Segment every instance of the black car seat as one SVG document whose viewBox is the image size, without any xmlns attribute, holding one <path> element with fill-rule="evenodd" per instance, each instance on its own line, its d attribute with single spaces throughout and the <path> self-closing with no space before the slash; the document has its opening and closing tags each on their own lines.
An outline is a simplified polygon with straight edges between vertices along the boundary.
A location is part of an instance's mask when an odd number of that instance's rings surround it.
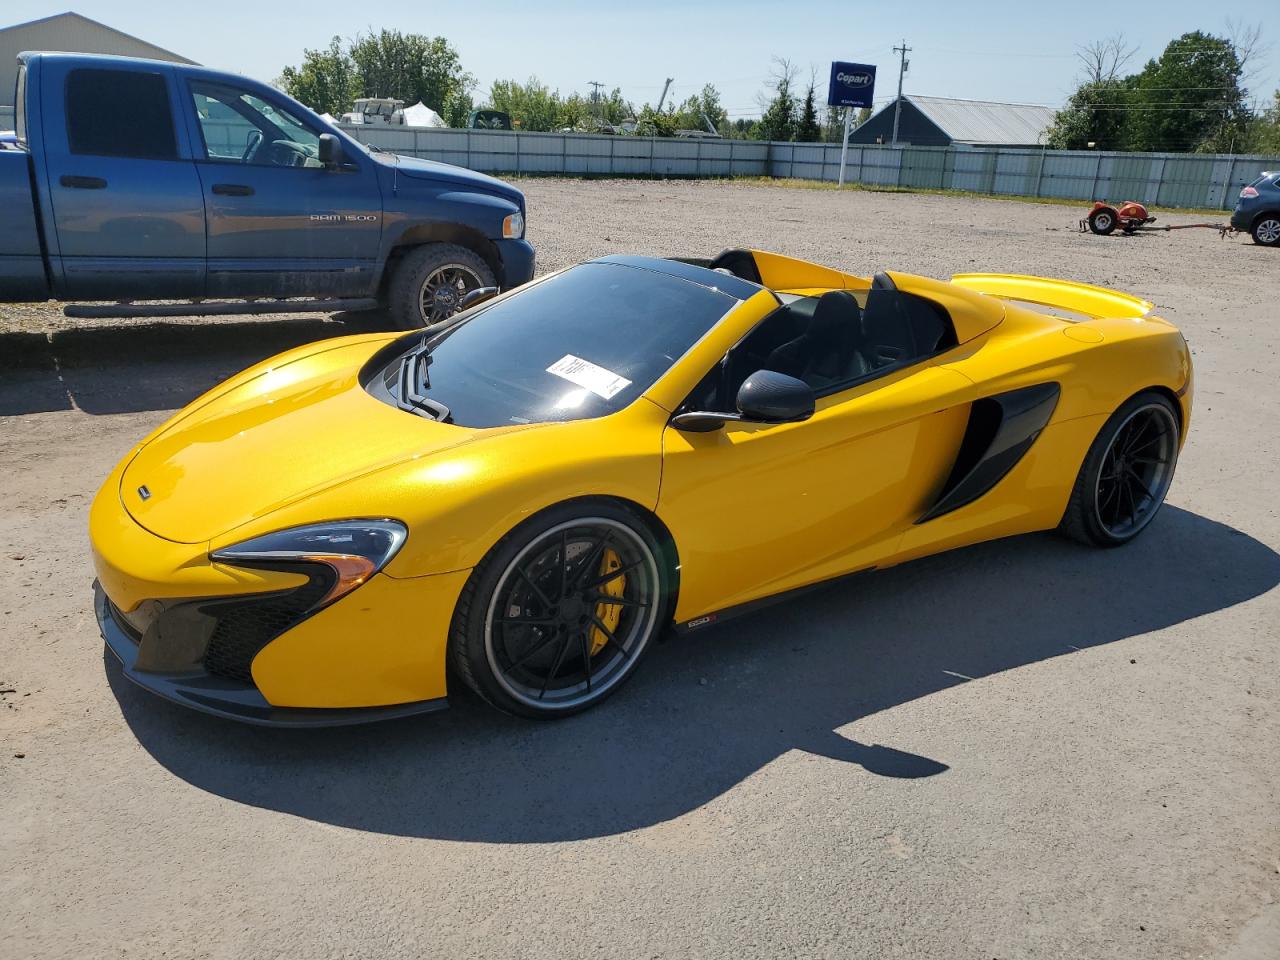
<svg viewBox="0 0 1280 960">
<path fill-rule="evenodd" d="M 904 362 L 912 358 L 915 350 L 911 329 L 903 307 L 904 297 L 896 288 L 891 279 L 883 274 L 877 274 L 869 291 L 862 319 L 862 352 L 870 369 L 874 370 Z"/>
<path fill-rule="evenodd" d="M 860 348 L 862 311 L 853 295 L 846 291 L 829 291 L 819 298 L 811 321 L 803 334 L 779 346 L 766 358 L 765 368 L 803 380 L 812 387 L 817 388 L 851 379 L 868 372 L 868 366 Z"/>
<path fill-rule="evenodd" d="M 891 279 L 883 274 L 877 274 L 868 295 L 862 323 L 864 354 L 872 370 L 925 358 L 956 344 L 954 329 L 942 308 L 928 299 L 897 290 Z"/>
</svg>

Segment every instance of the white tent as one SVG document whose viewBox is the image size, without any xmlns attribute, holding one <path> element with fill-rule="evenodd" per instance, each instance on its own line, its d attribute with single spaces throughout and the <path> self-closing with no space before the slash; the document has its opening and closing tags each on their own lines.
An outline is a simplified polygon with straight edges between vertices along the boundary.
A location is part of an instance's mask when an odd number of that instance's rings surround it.
<svg viewBox="0 0 1280 960">
<path fill-rule="evenodd" d="M 438 113 L 421 102 L 403 109 L 404 125 L 412 127 L 443 127 L 448 126 Z"/>
</svg>

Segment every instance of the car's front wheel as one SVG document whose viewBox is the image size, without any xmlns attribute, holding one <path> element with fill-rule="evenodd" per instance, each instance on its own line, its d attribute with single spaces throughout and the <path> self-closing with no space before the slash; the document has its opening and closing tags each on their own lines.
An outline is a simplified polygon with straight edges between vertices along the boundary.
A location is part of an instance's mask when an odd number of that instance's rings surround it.
<svg viewBox="0 0 1280 960">
<path fill-rule="evenodd" d="M 611 501 L 595 501 L 555 507 L 527 521 L 498 543 L 472 573 L 455 611 L 449 645 L 452 671 L 485 700 L 508 713 L 535 718 L 553 718 L 577 713 L 603 700 L 628 679 L 668 618 L 669 573 L 658 542 L 646 525 L 631 511 Z"/>
<path fill-rule="evenodd" d="M 433 243 L 411 249 L 403 255 L 395 266 L 388 289 L 389 311 L 396 328 L 409 330 L 428 326 L 445 321 L 459 310 L 465 295 L 478 288 L 496 286 L 496 280 L 490 267 L 480 256 L 470 250 L 455 244 Z"/>
<path fill-rule="evenodd" d="M 1164 501 L 1174 473 L 1179 450 L 1179 419 L 1173 404 L 1163 393 L 1144 392 L 1128 400 L 1108 419 L 1085 457 L 1060 527 L 1063 533 L 1084 543 L 1100 546 L 1119 546 L 1132 540 L 1150 523 Z"/>
<path fill-rule="evenodd" d="M 1280 215 L 1272 214 L 1267 214 L 1257 220 L 1253 226 L 1251 234 L 1256 244 L 1267 246 L 1280 246 Z"/>
</svg>

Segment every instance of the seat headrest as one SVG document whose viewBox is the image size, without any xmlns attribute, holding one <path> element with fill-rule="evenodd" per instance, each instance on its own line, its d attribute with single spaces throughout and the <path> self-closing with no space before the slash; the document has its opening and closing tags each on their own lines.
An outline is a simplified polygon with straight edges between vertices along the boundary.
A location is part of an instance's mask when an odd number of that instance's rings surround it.
<svg viewBox="0 0 1280 960">
<path fill-rule="evenodd" d="M 842 290 L 825 292 L 818 300 L 808 331 L 810 335 L 828 339 L 837 334 L 854 332 L 860 330 L 861 310 L 856 299 L 850 292 Z"/>
</svg>

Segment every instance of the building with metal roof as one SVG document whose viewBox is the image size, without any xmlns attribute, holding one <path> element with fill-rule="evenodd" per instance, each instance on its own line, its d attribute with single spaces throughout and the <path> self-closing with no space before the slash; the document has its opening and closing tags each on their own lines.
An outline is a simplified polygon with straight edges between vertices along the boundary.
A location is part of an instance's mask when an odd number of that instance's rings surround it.
<svg viewBox="0 0 1280 960">
<path fill-rule="evenodd" d="M 4 120 L 6 105 L 11 110 L 15 99 L 17 70 L 17 55 L 24 51 L 49 51 L 130 56 L 189 64 L 195 62 L 178 54 L 73 12 L 66 12 L 0 29 L 0 127 L 6 126 Z"/>
<path fill-rule="evenodd" d="M 898 134 L 898 143 L 920 146 L 969 145 L 979 147 L 1010 146 L 1036 146 L 1042 144 L 1044 132 L 1054 123 L 1055 109 L 1046 106 L 909 95 L 903 95 Z M 895 106 L 895 99 L 850 133 L 850 142 L 860 144 L 889 144 L 892 140 Z"/>
</svg>

